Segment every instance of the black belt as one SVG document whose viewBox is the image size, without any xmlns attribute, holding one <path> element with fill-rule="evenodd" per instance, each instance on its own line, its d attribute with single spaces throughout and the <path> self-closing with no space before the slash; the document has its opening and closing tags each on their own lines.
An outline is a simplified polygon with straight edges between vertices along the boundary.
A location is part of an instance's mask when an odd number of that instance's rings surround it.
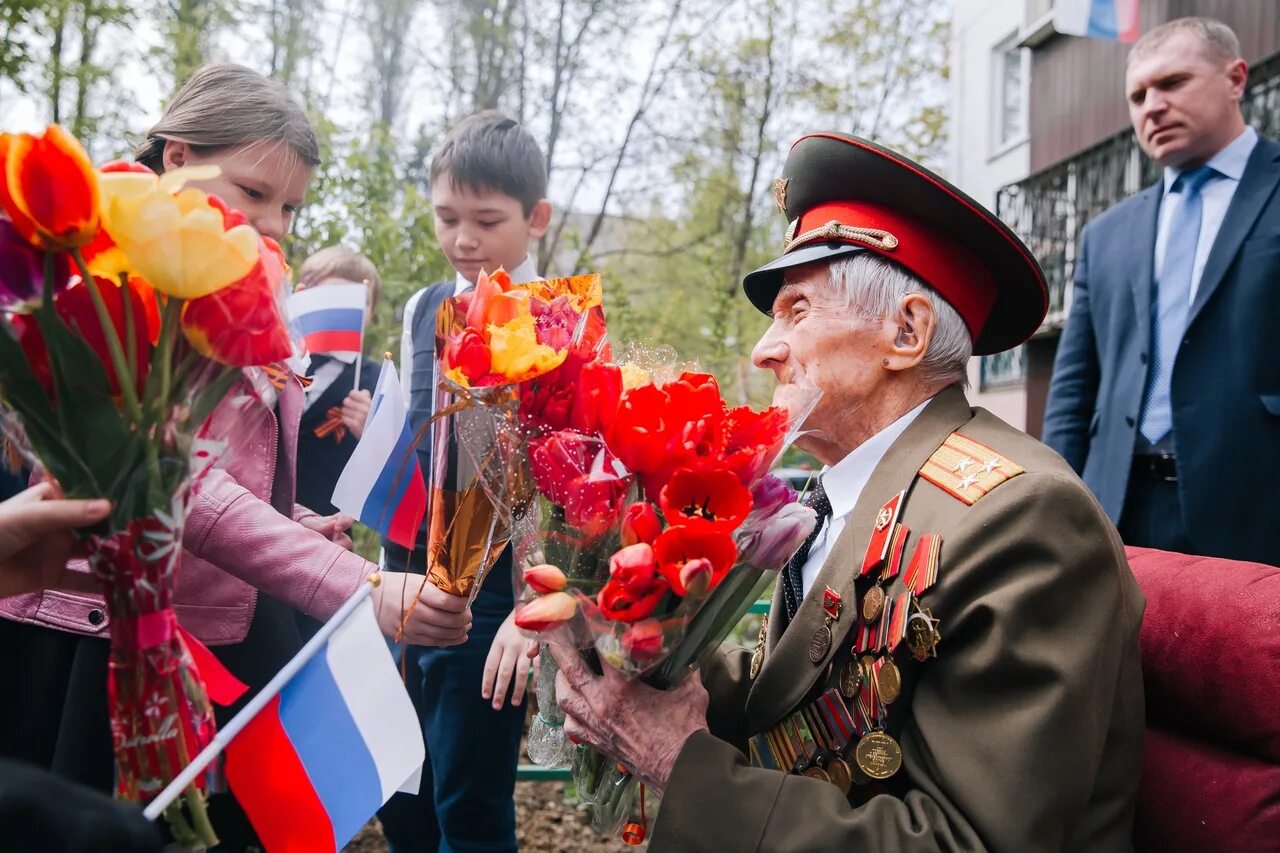
<svg viewBox="0 0 1280 853">
<path fill-rule="evenodd" d="M 1152 454 L 1148 455 L 1134 455 L 1131 470 L 1131 477 L 1139 477 L 1146 480 L 1169 482 L 1177 482 L 1176 458 L 1171 454 Z"/>
</svg>

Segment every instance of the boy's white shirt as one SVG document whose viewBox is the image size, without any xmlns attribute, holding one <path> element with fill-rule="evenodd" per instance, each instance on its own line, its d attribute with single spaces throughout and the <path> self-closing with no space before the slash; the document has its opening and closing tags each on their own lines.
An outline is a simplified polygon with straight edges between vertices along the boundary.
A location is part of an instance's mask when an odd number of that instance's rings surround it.
<svg viewBox="0 0 1280 853">
<path fill-rule="evenodd" d="M 423 288 L 415 293 L 406 304 L 403 319 L 400 358 L 400 379 L 406 405 L 410 405 L 410 383 L 412 358 L 414 349 L 412 338 L 413 319 L 419 302 L 427 288 Z M 514 269 L 510 272 L 511 281 L 516 284 L 540 279 L 531 256 L 527 254 L 525 259 Z M 455 276 L 454 296 L 460 295 L 473 287 L 473 284 L 458 272 Z"/>
</svg>

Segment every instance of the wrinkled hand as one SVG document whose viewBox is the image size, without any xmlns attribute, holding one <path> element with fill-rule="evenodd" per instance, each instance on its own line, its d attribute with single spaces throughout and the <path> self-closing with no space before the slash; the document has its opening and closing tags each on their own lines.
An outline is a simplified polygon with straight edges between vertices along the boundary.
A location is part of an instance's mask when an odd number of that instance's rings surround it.
<svg viewBox="0 0 1280 853">
<path fill-rule="evenodd" d="M 532 659 L 533 678 L 536 682 L 540 668 L 540 660 L 537 656 L 539 644 L 537 640 L 525 637 L 515 625 L 513 611 L 503 622 L 496 634 L 487 656 L 482 676 L 481 692 L 483 699 L 491 700 L 494 710 L 501 710 L 509 685 L 511 689 L 511 702 L 513 706 L 519 705 L 525 694 Z"/>
<path fill-rule="evenodd" d="M 63 571 L 76 546 L 71 530 L 102 521 L 109 515 L 111 506 L 108 500 L 71 500 L 57 499 L 58 492 L 52 482 L 42 482 L 0 503 L 0 598 L 43 589 L 55 585 L 61 580 L 77 580 L 63 577 Z M 97 584 L 85 574 L 81 579 L 93 590 Z"/>
<path fill-rule="evenodd" d="M 608 665 L 603 665 L 604 674 L 596 677 L 575 650 L 551 646 L 551 652 L 560 667 L 556 682 L 557 704 L 566 713 L 565 733 L 573 741 L 587 744 L 625 765 L 643 782 L 659 792 L 665 788 L 678 756 L 688 738 L 696 732 L 708 730 L 706 715 L 709 699 L 699 677 L 691 674 L 674 690 L 661 691 L 627 678 Z"/>
<path fill-rule="evenodd" d="M 307 528 L 319 533 L 335 543 L 348 550 L 352 549 L 353 543 L 347 532 L 354 522 L 354 518 L 342 513 L 329 516 L 312 515 L 298 519 L 298 523 Z"/>
<path fill-rule="evenodd" d="M 405 615 L 410 614 L 399 641 L 414 645 L 443 647 L 465 643 L 472 623 L 471 613 L 465 598 L 445 593 L 418 574 L 383 571 L 381 582 L 373 593 L 375 609 L 379 626 L 386 636 L 396 639 Z"/>
<path fill-rule="evenodd" d="M 371 395 L 368 391 L 357 389 L 348 393 L 343 402 L 342 409 L 342 420 L 344 425 L 357 439 L 361 437 L 371 406 Z"/>
</svg>

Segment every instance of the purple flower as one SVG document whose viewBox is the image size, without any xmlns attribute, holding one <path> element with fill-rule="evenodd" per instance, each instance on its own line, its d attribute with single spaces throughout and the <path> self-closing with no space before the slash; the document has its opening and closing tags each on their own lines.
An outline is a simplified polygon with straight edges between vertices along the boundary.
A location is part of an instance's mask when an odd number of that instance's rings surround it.
<svg viewBox="0 0 1280 853">
<path fill-rule="evenodd" d="M 772 515 L 787 504 L 796 502 L 797 494 L 785 481 L 771 474 L 766 474 L 758 479 L 751 487 L 751 493 L 753 500 L 752 516 L 757 519 L 766 518 Z"/>
<path fill-rule="evenodd" d="M 0 310 L 8 310 L 21 303 L 39 299 L 43 289 L 44 277 L 44 251 L 33 246 L 24 239 L 10 220 L 0 216 Z M 55 259 L 55 288 L 61 290 L 66 284 L 70 276 L 69 255 L 60 252 Z"/>
<path fill-rule="evenodd" d="M 739 549 L 745 562 L 759 569 L 768 570 L 778 570 L 789 560 L 813 530 L 817 520 L 816 514 L 812 508 L 793 502 L 782 506 L 773 513 L 755 523 L 746 522 L 738 538 Z"/>
</svg>

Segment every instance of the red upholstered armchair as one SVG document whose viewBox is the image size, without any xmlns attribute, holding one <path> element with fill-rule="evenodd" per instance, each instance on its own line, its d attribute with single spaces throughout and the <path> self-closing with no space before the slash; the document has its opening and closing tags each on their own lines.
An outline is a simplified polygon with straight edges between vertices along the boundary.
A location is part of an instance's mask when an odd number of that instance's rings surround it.
<svg viewBox="0 0 1280 853">
<path fill-rule="evenodd" d="M 1141 638 L 1147 713 L 1147 727 L 1135 833 L 1136 849 L 1142 853 L 1176 853 L 1180 851 L 1280 851 L 1280 569 L 1258 564 L 1129 547 L 1130 564 L 1147 600 Z"/>
</svg>

